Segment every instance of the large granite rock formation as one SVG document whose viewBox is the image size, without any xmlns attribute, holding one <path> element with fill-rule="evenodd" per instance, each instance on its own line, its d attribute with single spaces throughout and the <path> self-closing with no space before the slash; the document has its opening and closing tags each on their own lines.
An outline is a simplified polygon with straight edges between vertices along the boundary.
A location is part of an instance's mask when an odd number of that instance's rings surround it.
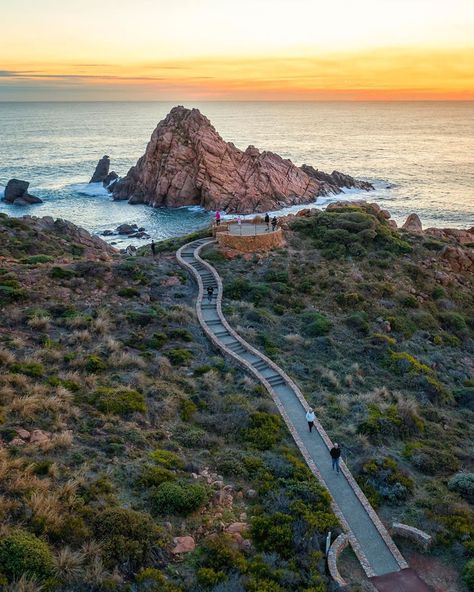
<svg viewBox="0 0 474 592">
<path fill-rule="evenodd" d="M 110 166 L 110 158 L 108 155 L 104 155 L 98 162 L 95 169 L 94 173 L 89 183 L 97 183 L 101 182 L 104 187 L 108 187 L 112 185 L 118 178 L 118 174 L 114 171 L 109 172 Z"/>
<path fill-rule="evenodd" d="M 2 201 L 16 205 L 28 205 L 38 203 L 42 203 L 41 199 L 28 193 L 29 182 L 16 179 L 10 179 L 7 184 Z"/>
<path fill-rule="evenodd" d="M 196 109 L 190 110 L 180 106 L 172 109 L 166 118 L 158 124 L 143 155 L 125 177 L 114 184 L 111 190 L 115 200 L 128 199 L 130 203 L 144 203 L 154 206 L 178 207 L 188 205 L 199 205 L 211 210 L 225 210 L 229 212 L 250 213 L 276 209 L 288 205 L 312 202 L 319 196 L 341 192 L 341 187 L 359 187 L 370 190 L 372 186 L 336 172 L 328 176 L 310 167 L 301 168 L 271 152 L 261 152 L 251 145 L 244 151 L 239 150 L 234 144 L 225 142 L 211 124 L 209 120 Z"/>
</svg>

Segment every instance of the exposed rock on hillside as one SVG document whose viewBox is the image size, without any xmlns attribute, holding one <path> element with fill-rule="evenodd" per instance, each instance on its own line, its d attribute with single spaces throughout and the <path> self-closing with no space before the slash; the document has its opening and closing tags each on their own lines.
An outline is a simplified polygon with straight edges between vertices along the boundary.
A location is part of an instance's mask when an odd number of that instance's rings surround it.
<svg viewBox="0 0 474 592">
<path fill-rule="evenodd" d="M 41 254 L 48 255 L 56 255 L 60 253 L 75 255 L 79 254 L 88 259 L 107 259 L 118 252 L 113 247 L 101 239 L 69 221 L 61 219 L 54 219 L 48 216 L 40 218 L 31 216 L 25 216 L 21 218 L 10 218 L 3 214 L 0 217 L 0 256 L 15 256 L 17 251 L 20 256 Z M 21 247 L 28 244 L 28 251 Z"/>
<path fill-rule="evenodd" d="M 36 203 L 42 203 L 41 199 L 28 193 L 29 182 L 16 179 L 9 180 L 5 189 L 3 200 L 5 202 L 17 205 L 28 205 Z"/>
<path fill-rule="evenodd" d="M 342 187 L 373 188 L 370 184 L 357 181 L 350 177 L 337 172 L 327 175 L 310 167 L 301 168 L 271 152 L 261 152 L 252 145 L 243 152 L 233 144 L 224 141 L 211 124 L 209 120 L 196 109 L 190 110 L 180 106 L 174 108 L 154 131 L 144 154 L 124 178 L 115 183 L 111 190 L 115 200 L 128 199 L 130 203 L 144 203 L 154 206 L 178 207 L 188 205 L 199 205 L 211 210 L 221 210 L 244 213 L 260 212 L 288 205 L 307 203 L 315 200 L 317 196 L 340 193 Z"/>
<path fill-rule="evenodd" d="M 407 218 L 405 222 L 402 227 L 403 230 L 414 233 L 423 233 L 422 225 L 421 221 L 419 217 L 416 213 L 411 213 Z"/>
</svg>

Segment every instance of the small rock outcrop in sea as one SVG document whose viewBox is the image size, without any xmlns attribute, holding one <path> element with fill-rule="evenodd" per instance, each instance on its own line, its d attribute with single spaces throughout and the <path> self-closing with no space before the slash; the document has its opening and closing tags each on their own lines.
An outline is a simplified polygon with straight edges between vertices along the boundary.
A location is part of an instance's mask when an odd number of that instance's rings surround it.
<svg viewBox="0 0 474 592">
<path fill-rule="evenodd" d="M 29 205 L 44 202 L 41 199 L 28 193 L 29 182 L 16 179 L 9 180 L 5 189 L 2 201 L 16 205 Z"/>
<path fill-rule="evenodd" d="M 99 161 L 97 165 L 93 175 L 89 183 L 97 183 L 101 182 L 104 187 L 110 187 L 118 178 L 118 174 L 114 171 L 109 172 L 110 166 L 110 159 L 108 155 L 104 155 Z"/>
<path fill-rule="evenodd" d="M 111 188 L 115 200 L 128 199 L 131 204 L 143 203 L 156 207 L 177 207 L 189 205 L 198 205 L 210 210 L 222 210 L 242 213 L 263 212 L 285 206 L 313 202 L 318 196 L 340 193 L 342 187 L 374 188 L 368 183 L 361 182 L 337 172 L 327 175 L 310 167 L 300 167 L 272 152 L 260 151 L 252 145 L 243 152 L 230 142 L 225 142 L 211 124 L 209 120 L 196 109 L 189 109 L 179 106 L 172 109 L 165 119 L 158 124 L 143 155 L 125 177 L 117 181 Z"/>
</svg>

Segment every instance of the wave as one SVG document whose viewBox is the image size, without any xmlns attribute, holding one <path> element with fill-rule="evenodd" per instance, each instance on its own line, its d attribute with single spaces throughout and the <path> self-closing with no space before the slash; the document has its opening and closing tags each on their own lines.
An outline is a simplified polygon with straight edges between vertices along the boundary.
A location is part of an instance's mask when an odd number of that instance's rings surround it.
<svg viewBox="0 0 474 592">
<path fill-rule="evenodd" d="M 80 183 L 68 185 L 67 188 L 68 189 L 78 193 L 78 194 L 83 195 L 90 197 L 110 197 L 110 193 L 103 186 L 101 182 L 97 183 Z"/>
<path fill-rule="evenodd" d="M 4 186 L 0 186 L 0 198 L 1 200 L 4 196 L 5 188 Z"/>
</svg>

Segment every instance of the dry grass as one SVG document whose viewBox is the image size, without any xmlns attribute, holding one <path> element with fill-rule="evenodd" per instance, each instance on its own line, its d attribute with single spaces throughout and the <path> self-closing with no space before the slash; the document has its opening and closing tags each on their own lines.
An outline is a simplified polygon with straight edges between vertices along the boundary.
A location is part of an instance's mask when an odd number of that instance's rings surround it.
<svg viewBox="0 0 474 592">
<path fill-rule="evenodd" d="M 19 580 L 8 585 L 4 592 L 42 592 L 46 589 L 43 585 L 39 584 L 35 578 L 30 578 L 24 575 L 19 579 Z"/>
<path fill-rule="evenodd" d="M 101 312 L 97 317 L 91 324 L 91 330 L 100 335 L 104 335 L 110 332 L 112 324 L 109 317 L 106 312 Z"/>
<path fill-rule="evenodd" d="M 295 347 L 304 345 L 305 344 L 305 340 L 301 335 L 297 334 L 288 334 L 283 338 L 291 345 Z"/>
<path fill-rule="evenodd" d="M 102 342 L 103 346 L 110 352 L 118 352 L 122 349 L 123 345 L 120 341 L 117 340 L 112 337 L 109 336 L 102 340 Z"/>
<path fill-rule="evenodd" d="M 136 354 L 125 351 L 120 352 L 116 352 L 111 355 L 109 359 L 109 365 L 114 368 L 137 368 L 144 369 L 146 366 L 146 362 Z"/>
<path fill-rule="evenodd" d="M 62 450 L 66 450 L 71 448 L 73 444 L 74 440 L 72 430 L 67 430 L 53 435 L 50 441 L 45 443 L 42 447 L 43 451 Z"/>
<path fill-rule="evenodd" d="M 69 344 L 84 343 L 90 343 L 92 340 L 92 336 L 89 330 L 85 329 L 82 330 L 76 331 L 75 331 L 69 336 L 68 340 L 67 340 Z"/>
<path fill-rule="evenodd" d="M 55 530 L 59 529 L 63 522 L 64 508 L 57 494 L 49 491 L 34 491 L 31 495 L 26 504 L 32 512 L 33 516 L 39 519 L 49 528 Z"/>
<path fill-rule="evenodd" d="M 2 347 L 0 347 L 0 366 L 8 366 L 14 363 L 16 359 L 14 354 L 10 351 Z"/>
<path fill-rule="evenodd" d="M 65 547 L 60 550 L 54 559 L 54 569 L 56 577 L 67 583 L 72 583 L 78 580 L 82 574 L 85 557 L 84 553 L 72 550 L 70 547 Z"/>
<path fill-rule="evenodd" d="M 49 329 L 50 327 L 51 318 L 46 315 L 37 315 L 39 316 L 34 316 L 27 321 L 27 325 L 31 328 L 35 330 L 40 330 L 45 331 Z"/>
</svg>

